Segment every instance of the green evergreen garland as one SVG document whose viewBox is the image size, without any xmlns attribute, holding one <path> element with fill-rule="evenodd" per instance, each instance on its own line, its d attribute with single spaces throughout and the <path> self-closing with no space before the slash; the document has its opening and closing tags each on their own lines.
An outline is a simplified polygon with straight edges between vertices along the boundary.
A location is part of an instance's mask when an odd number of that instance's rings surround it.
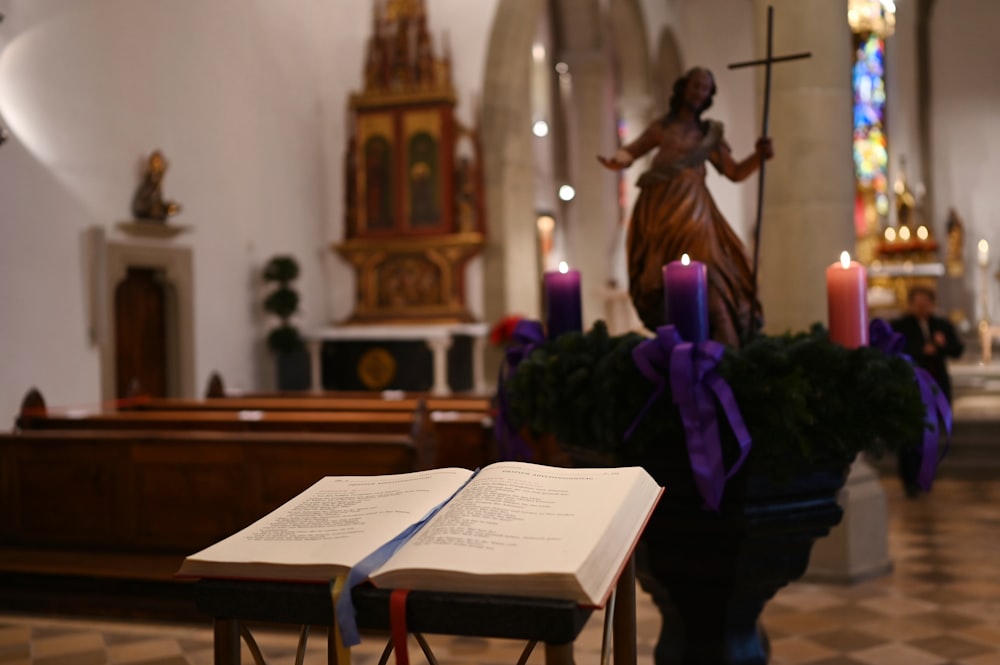
<svg viewBox="0 0 1000 665">
<path fill-rule="evenodd" d="M 731 387 L 754 444 L 747 462 L 752 470 L 781 480 L 799 469 L 827 463 L 848 463 L 861 451 L 879 455 L 919 441 L 925 426 L 925 411 L 910 362 L 869 347 L 847 349 L 830 341 L 825 329 L 817 324 L 808 332 L 778 336 L 760 336 L 740 349 L 727 348 L 717 370 Z M 623 437 L 654 390 L 654 385 L 640 373 L 632 359 L 632 349 L 646 338 L 634 333 L 612 337 L 601 320 L 587 333 L 568 333 L 536 347 L 504 384 L 513 425 L 534 435 L 551 434 L 561 443 L 609 456 L 622 464 L 633 464 L 661 446 L 685 446 L 684 430 L 669 388 L 644 417 L 628 440 Z M 720 409 L 719 424 L 724 456 L 729 462 L 737 457 L 737 444 Z"/>
</svg>

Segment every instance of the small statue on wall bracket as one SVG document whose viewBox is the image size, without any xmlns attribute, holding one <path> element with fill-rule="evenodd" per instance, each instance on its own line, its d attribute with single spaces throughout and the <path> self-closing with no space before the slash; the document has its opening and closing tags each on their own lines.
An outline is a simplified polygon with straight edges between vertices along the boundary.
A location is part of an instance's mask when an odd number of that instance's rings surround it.
<svg viewBox="0 0 1000 665">
<path fill-rule="evenodd" d="M 167 162 L 161 151 L 155 150 L 149 157 L 146 163 L 142 181 L 133 198 L 132 205 L 132 213 L 138 220 L 165 223 L 168 217 L 180 212 L 181 207 L 178 203 L 164 199 L 162 193 L 162 183 L 167 167 Z"/>
</svg>

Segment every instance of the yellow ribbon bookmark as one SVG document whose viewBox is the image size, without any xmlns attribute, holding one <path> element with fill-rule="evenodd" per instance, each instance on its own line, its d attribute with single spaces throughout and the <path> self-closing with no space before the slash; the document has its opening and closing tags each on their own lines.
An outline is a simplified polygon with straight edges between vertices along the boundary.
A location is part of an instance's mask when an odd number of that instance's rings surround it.
<svg viewBox="0 0 1000 665">
<path fill-rule="evenodd" d="M 350 665 L 350 649 L 345 646 L 337 619 L 336 614 L 336 608 L 339 597 L 344 590 L 346 577 L 342 575 L 335 578 L 331 583 L 331 592 L 333 608 L 332 618 L 328 640 L 334 640 L 334 648 L 335 662 L 339 665 Z M 346 591 L 350 594 L 350 588 Z"/>
</svg>

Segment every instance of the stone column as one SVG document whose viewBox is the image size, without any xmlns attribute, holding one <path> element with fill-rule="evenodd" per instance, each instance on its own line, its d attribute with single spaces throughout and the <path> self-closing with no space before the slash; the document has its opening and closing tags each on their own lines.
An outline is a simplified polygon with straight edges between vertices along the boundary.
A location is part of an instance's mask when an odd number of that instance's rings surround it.
<svg viewBox="0 0 1000 665">
<path fill-rule="evenodd" d="M 606 286 L 612 275 L 611 249 L 619 215 L 616 194 L 616 174 L 602 167 L 595 156 L 612 154 L 616 148 L 611 69 L 607 56 L 599 48 L 586 51 L 564 51 L 559 58 L 568 65 L 571 79 L 571 102 L 566 109 L 567 131 L 567 174 L 576 194 L 575 199 L 563 207 L 568 235 L 568 260 L 571 266 L 581 270 L 584 329 L 588 329 L 596 319 L 606 318 Z"/>
<path fill-rule="evenodd" d="M 773 55 L 810 51 L 811 59 L 773 65 L 769 131 L 774 141 L 776 157 L 767 163 L 760 251 L 759 286 L 767 333 L 805 330 L 816 320 L 828 325 L 824 270 L 845 250 L 855 254 L 853 218 L 854 180 L 852 150 L 853 93 L 851 88 L 852 40 L 846 16 L 847 3 L 824 0 L 755 0 L 759 45 L 766 44 L 767 6 L 774 6 Z M 842 524 L 827 538 L 816 543 L 810 575 L 833 581 L 848 581 L 889 571 L 887 543 L 888 526 L 885 493 L 877 477 L 860 458 L 854 465 L 847 485 L 839 498 L 845 513 Z M 757 77 L 763 85 L 763 69 Z"/>
<path fill-rule="evenodd" d="M 475 394 L 480 395 L 487 395 L 491 388 L 486 378 L 484 356 L 487 344 L 487 337 L 484 335 L 478 335 L 473 337 L 472 363 L 472 389 Z"/>
<path fill-rule="evenodd" d="M 802 581 L 825 583 L 851 584 L 888 573 L 893 569 L 888 549 L 887 529 L 888 509 L 885 494 L 876 472 L 863 456 L 859 456 L 853 465 L 844 487 L 838 495 L 838 502 L 844 510 L 844 516 L 840 524 L 834 527 L 828 536 L 817 541 L 812 550 L 808 568 Z"/>
<path fill-rule="evenodd" d="M 481 127 L 484 149 L 484 174 L 486 191 L 487 243 L 482 257 L 484 320 L 491 324 L 511 313 L 534 318 L 540 317 L 540 275 L 534 258 L 537 251 L 535 228 L 535 189 L 530 104 L 526 103 L 530 89 L 531 48 L 539 17 L 545 6 L 544 0 L 499 0 L 490 36 L 484 77 Z M 490 347 L 485 360 L 487 376 L 494 376 L 501 359 L 501 353 Z"/>
<path fill-rule="evenodd" d="M 322 381 L 322 339 L 308 339 L 306 343 L 310 359 L 310 390 L 315 393 L 322 392 L 323 388 Z"/>
<path fill-rule="evenodd" d="M 433 370 L 432 368 L 433 382 L 431 390 L 431 395 L 441 396 L 450 394 L 451 390 L 448 380 L 448 351 L 452 344 L 452 339 L 449 333 L 445 332 L 441 335 L 431 334 L 426 338 L 426 343 L 432 354 Z"/>
<path fill-rule="evenodd" d="M 851 85 L 852 41 L 846 17 L 846 2 L 823 0 L 755 0 L 759 55 L 766 43 L 767 5 L 774 6 L 773 48 L 775 55 L 811 51 L 811 59 L 773 65 L 769 132 L 773 138 L 776 157 L 767 163 L 760 251 L 759 284 L 767 333 L 807 329 L 814 321 L 827 322 L 824 270 L 844 249 L 854 254 L 853 207 L 854 186 L 852 152 L 852 94 Z M 757 75 L 762 89 L 764 77 L 762 67 Z"/>
</svg>

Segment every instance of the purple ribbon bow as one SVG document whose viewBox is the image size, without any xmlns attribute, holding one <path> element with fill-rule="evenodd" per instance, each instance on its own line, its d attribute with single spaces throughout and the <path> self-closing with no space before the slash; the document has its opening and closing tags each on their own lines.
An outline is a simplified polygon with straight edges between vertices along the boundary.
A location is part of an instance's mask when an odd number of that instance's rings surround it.
<svg viewBox="0 0 1000 665">
<path fill-rule="evenodd" d="M 683 341 L 675 327 L 668 324 L 657 329 L 655 338 L 643 341 L 633 349 L 632 356 L 640 372 L 656 385 L 653 393 L 625 434 L 628 439 L 652 405 L 661 397 L 669 380 L 674 402 L 678 407 L 685 430 L 689 458 L 695 482 L 707 505 L 714 511 L 719 510 L 726 481 L 739 470 L 749 453 L 752 441 L 730 387 L 715 370 L 726 348 L 721 344 L 710 340 L 694 343 Z M 739 445 L 739 457 L 727 473 L 724 467 L 715 399 L 720 403 Z"/>
<path fill-rule="evenodd" d="M 497 393 L 498 413 L 495 425 L 495 435 L 502 448 L 501 457 L 507 460 L 532 460 L 533 454 L 531 446 L 521 438 L 510 422 L 510 409 L 504 386 L 505 380 L 510 378 L 519 364 L 539 345 L 546 341 L 543 326 L 539 321 L 523 319 L 516 324 L 512 334 L 512 338 L 505 351 L 505 362 L 500 368 Z"/>
<path fill-rule="evenodd" d="M 925 409 L 927 426 L 924 431 L 922 447 L 921 462 L 917 481 L 923 491 L 930 491 L 938 463 L 938 422 L 943 423 L 949 438 L 952 430 L 952 412 L 946 397 L 931 374 L 925 369 L 916 364 L 910 356 L 905 353 L 905 339 L 903 335 L 893 330 L 889 323 L 881 319 L 873 319 L 870 324 L 870 345 L 881 350 L 889 355 L 902 357 L 912 365 Z"/>
</svg>

